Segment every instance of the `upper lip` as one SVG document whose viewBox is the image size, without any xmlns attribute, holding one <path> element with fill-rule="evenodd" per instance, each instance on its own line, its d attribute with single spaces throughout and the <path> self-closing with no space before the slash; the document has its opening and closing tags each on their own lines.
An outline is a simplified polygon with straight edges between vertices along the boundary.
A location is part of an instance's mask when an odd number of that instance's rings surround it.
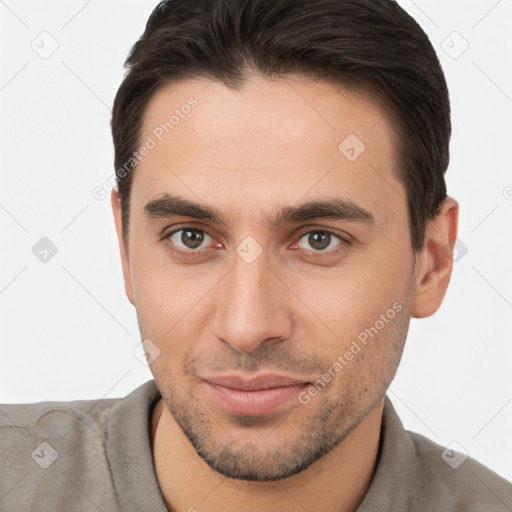
<svg viewBox="0 0 512 512">
<path fill-rule="evenodd" d="M 210 383 L 238 390 L 258 390 L 302 384 L 308 383 L 308 381 L 300 380 L 277 374 L 265 374 L 250 378 L 245 378 L 235 375 L 228 375 L 204 378 L 204 380 Z"/>
</svg>

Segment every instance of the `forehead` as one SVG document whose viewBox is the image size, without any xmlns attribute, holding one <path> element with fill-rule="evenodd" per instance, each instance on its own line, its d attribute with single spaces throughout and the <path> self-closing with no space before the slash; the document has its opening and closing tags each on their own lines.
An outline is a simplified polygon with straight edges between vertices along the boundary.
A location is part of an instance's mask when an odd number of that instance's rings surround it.
<svg viewBox="0 0 512 512">
<path fill-rule="evenodd" d="M 306 148 L 319 146 L 322 141 L 326 147 L 335 144 L 345 134 L 354 133 L 372 145 L 381 140 L 384 134 L 391 135 L 386 110 L 367 94 L 353 92 L 340 86 L 336 87 L 326 82 L 293 76 L 272 80 L 254 77 L 248 80 L 241 89 L 232 89 L 217 81 L 187 80 L 162 86 L 151 98 L 146 107 L 143 117 L 142 134 L 150 134 L 163 123 L 171 122 L 164 134 L 176 139 L 180 132 L 188 137 L 195 136 L 190 142 L 199 141 L 206 147 L 211 145 L 217 148 L 223 144 L 241 144 L 259 140 L 273 141 L 277 144 L 288 143 L 295 146 L 300 143 Z M 188 108 L 192 101 L 196 106 Z M 233 131 L 233 122 L 238 126 Z"/>
<path fill-rule="evenodd" d="M 241 206 L 258 208 L 297 202 L 306 195 L 310 199 L 336 191 L 350 199 L 362 197 L 370 211 L 377 203 L 387 200 L 405 199 L 405 192 L 396 177 L 392 126 L 383 107 L 369 97 L 323 82 L 287 77 L 276 80 L 252 79 L 240 90 L 234 90 L 216 81 L 188 80 L 166 85 L 154 94 L 145 109 L 139 142 L 152 147 L 140 161 L 135 172 L 132 193 L 149 200 L 165 192 L 176 192 L 209 203 L 208 196 L 221 207 L 230 201 Z"/>
</svg>

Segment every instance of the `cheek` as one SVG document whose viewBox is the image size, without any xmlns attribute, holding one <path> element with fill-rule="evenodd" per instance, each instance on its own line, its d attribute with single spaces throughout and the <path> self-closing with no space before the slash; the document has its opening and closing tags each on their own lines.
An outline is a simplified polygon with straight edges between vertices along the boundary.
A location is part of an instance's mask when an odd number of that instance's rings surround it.
<svg viewBox="0 0 512 512">
<path fill-rule="evenodd" d="M 391 336 L 397 322 L 403 322 L 403 312 L 411 298 L 407 296 L 410 275 L 409 262 L 404 261 L 403 253 L 401 262 L 396 252 L 382 250 L 380 254 L 374 253 L 373 261 L 367 261 L 356 264 L 344 265 L 321 274 L 295 279 L 294 291 L 311 310 L 302 318 L 303 328 L 311 330 L 320 330 L 326 334 L 323 345 L 328 352 L 339 354 L 355 339 L 371 339 L 367 332 L 375 333 L 376 328 L 382 343 Z"/>
<path fill-rule="evenodd" d="M 378 264 L 360 265 L 356 267 L 341 267 L 323 276 L 319 275 L 315 278 L 295 278 L 294 292 L 322 319 L 328 324 L 337 324 L 345 326 L 358 324 L 362 321 L 375 319 L 396 301 L 403 299 L 406 280 L 408 276 L 403 265 L 399 268 L 382 262 Z"/>
<path fill-rule="evenodd" d="M 201 273 L 192 265 L 187 267 L 172 265 L 161 254 L 156 257 L 150 254 L 144 255 L 142 253 L 133 258 L 133 284 L 135 304 L 142 337 L 151 339 L 158 347 L 169 364 L 176 364 L 190 356 L 197 347 L 197 341 L 203 338 L 210 318 L 211 294 L 223 274 L 211 269 Z"/>
<path fill-rule="evenodd" d="M 161 340 L 163 336 L 177 321 L 183 314 L 183 301 L 187 301 L 187 297 L 179 297 L 183 292 L 179 278 L 171 271 L 171 267 L 158 256 L 158 251 L 145 251 L 138 249 L 131 254 L 131 274 L 135 306 L 142 335 L 150 339 Z"/>
</svg>

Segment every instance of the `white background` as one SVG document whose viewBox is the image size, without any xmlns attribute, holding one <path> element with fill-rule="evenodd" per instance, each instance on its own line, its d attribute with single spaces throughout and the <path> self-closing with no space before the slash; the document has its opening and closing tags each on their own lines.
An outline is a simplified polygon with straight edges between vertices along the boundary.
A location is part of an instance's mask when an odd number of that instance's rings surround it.
<svg viewBox="0 0 512 512">
<path fill-rule="evenodd" d="M 109 110 L 123 74 L 122 66 L 128 52 L 141 33 L 156 1 L 4 1 L 0 2 L 0 138 L 1 144 L 0 237 L 0 403 L 123 397 L 153 375 L 132 353 L 140 341 L 135 311 L 125 297 L 119 257 L 109 199 L 97 200 L 92 195 L 93 188 L 104 183 L 114 172 Z M 404 0 L 399 3 L 425 28 L 441 60 L 451 92 L 453 119 L 451 163 L 447 173 L 448 192 L 461 204 L 459 239 L 468 252 L 460 251 L 446 298 L 438 313 L 427 319 L 412 320 L 403 360 L 388 393 L 406 427 L 425 435 L 444 446 L 456 440 L 472 456 L 512 481 L 512 269 L 512 2 L 508 0 Z M 35 257 L 31 248 L 43 237 L 48 237 L 59 249 L 46 264 Z M 59 43 L 56 51 L 44 60 L 31 48 L 45 37 L 46 50 Z"/>
</svg>

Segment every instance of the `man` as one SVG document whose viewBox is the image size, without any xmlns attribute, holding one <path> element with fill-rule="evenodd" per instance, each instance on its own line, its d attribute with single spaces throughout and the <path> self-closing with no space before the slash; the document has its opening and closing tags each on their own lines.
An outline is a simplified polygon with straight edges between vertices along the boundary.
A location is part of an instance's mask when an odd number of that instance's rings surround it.
<svg viewBox="0 0 512 512">
<path fill-rule="evenodd" d="M 384 0 L 178 0 L 159 3 L 128 59 L 129 71 L 116 95 L 112 119 L 118 189 L 111 193 L 127 296 L 135 307 L 145 350 L 154 378 L 123 399 L 2 405 L 1 510 L 207 511 L 512 511 L 512 485 L 470 457 L 459 464 L 449 464 L 442 447 L 420 435 L 405 431 L 386 393 L 399 365 L 411 318 L 427 318 L 439 309 L 449 284 L 459 211 L 457 202 L 446 194 L 444 175 L 449 161 L 450 115 L 448 91 L 437 57 L 424 32 L 395 2 Z"/>
</svg>

